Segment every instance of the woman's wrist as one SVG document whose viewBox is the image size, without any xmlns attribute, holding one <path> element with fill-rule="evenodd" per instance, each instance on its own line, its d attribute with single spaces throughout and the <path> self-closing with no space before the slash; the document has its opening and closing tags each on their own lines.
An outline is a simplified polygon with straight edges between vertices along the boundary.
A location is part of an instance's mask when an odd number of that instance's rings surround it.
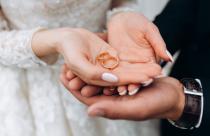
<svg viewBox="0 0 210 136">
<path fill-rule="evenodd" d="M 108 21 L 113 17 L 116 15 L 127 12 L 134 12 L 136 11 L 130 8 L 123 7 L 121 8 L 116 8 L 110 11 L 108 11 L 107 16 L 107 21 Z"/>
<path fill-rule="evenodd" d="M 56 37 L 56 33 L 58 35 L 55 30 L 52 30 L 45 29 L 38 31 L 35 33 L 34 33 L 31 44 L 32 47 L 31 47 L 35 55 L 42 60 L 48 63 L 48 64 L 52 64 L 53 63 L 57 60 L 59 52 L 58 51 L 58 47 L 60 43 L 58 39 L 59 39 L 57 35 Z"/>
</svg>

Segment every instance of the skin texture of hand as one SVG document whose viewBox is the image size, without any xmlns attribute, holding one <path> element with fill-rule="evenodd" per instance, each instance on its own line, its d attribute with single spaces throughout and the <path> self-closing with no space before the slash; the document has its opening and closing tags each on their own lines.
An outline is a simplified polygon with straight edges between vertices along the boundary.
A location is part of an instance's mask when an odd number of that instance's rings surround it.
<svg viewBox="0 0 210 136">
<path fill-rule="evenodd" d="M 124 61 L 120 61 L 118 67 L 111 71 L 102 67 L 98 64 L 94 62 L 97 55 L 101 52 L 107 51 L 113 56 L 117 55 L 117 51 L 103 40 L 93 33 L 83 29 L 61 28 L 60 29 L 56 29 L 41 31 L 36 33 L 33 38 L 32 43 L 32 48 L 36 55 L 41 58 L 54 53 L 58 53 L 62 54 L 68 67 L 72 72 L 74 74 L 84 81 L 89 84 L 95 85 L 106 86 L 121 85 L 129 83 L 135 83 L 145 81 L 151 77 L 156 76 L 160 74 L 160 69 L 158 65 L 154 64 L 149 64 L 141 65 L 143 64 L 134 63 L 130 64 L 129 62 Z M 128 73 L 129 71 L 129 76 L 124 76 L 124 73 Z M 150 69 L 146 69 L 144 68 L 150 67 Z M 143 71 L 139 71 L 140 68 Z M 155 72 L 148 72 L 153 71 Z"/>
<path fill-rule="evenodd" d="M 158 29 L 154 24 L 141 14 L 140 13 L 130 12 L 123 12 L 117 14 L 112 17 L 111 18 L 108 23 L 108 43 L 120 53 L 119 55 L 121 60 L 126 61 L 132 62 L 149 63 L 158 63 L 160 58 L 166 61 L 172 61 L 172 57 L 167 52 L 166 46 L 160 34 Z M 137 91 L 141 84 L 131 84 L 128 86 L 122 86 L 118 87 L 118 90 L 120 94 L 124 95 L 127 89 L 130 93 L 128 94 L 132 94 Z M 151 79 L 142 84 L 147 84 L 153 80 Z"/>
<path fill-rule="evenodd" d="M 159 59 L 161 58 L 167 61 L 172 61 L 171 55 L 167 53 L 166 45 L 165 44 L 156 26 L 145 17 L 139 13 L 129 12 L 124 12 L 116 15 L 111 18 L 108 24 L 108 35 L 103 35 L 103 39 L 119 52 L 119 58 L 124 61 L 126 61 L 130 63 L 135 62 L 147 64 L 156 64 Z M 155 77 L 151 77 L 146 80 L 142 82 L 135 84 L 131 84 L 127 86 L 119 86 L 117 89 L 120 95 L 126 95 L 127 91 L 128 91 L 130 95 L 136 94 L 142 84 L 146 85 L 152 82 Z M 110 90 L 110 88 L 106 88 L 102 91 L 107 95 L 112 95 L 116 90 Z M 99 90 L 100 87 L 96 87 L 84 86 L 87 88 L 92 88 L 94 92 L 94 90 Z M 88 92 L 85 92 L 86 89 L 82 89 L 83 94 L 87 94 L 88 97 L 91 91 L 88 89 Z M 136 74 L 133 78 L 137 76 Z M 78 86 L 77 88 L 82 88 Z M 70 83 L 73 84 L 74 82 Z M 155 69 L 158 70 L 160 69 Z"/>
<path fill-rule="evenodd" d="M 88 84 L 80 78 L 74 74 L 66 64 L 64 65 L 63 66 L 61 72 L 61 77 L 65 77 L 68 82 L 68 89 L 75 90 L 81 90 L 82 95 L 86 97 L 90 97 L 99 94 L 97 93 L 101 93 L 101 90 L 104 88 L 101 86 L 96 86 L 89 84 Z M 155 74 L 158 68 L 160 73 L 161 70 L 160 67 L 152 66 L 155 64 L 140 64 L 138 65 L 142 67 L 140 68 L 139 66 L 138 72 L 141 74 L 139 80 L 142 79 L 143 82 L 145 80 L 144 76 L 148 73 L 148 74 Z M 107 89 L 109 90 L 104 89 L 103 91 L 105 95 L 112 95 L 116 93 L 116 92 L 115 88 L 114 90 Z M 132 76 L 130 77 L 125 74 L 125 76 L 122 72 L 122 75 L 124 75 L 124 79 L 128 78 L 133 78 Z M 149 78 L 150 77 L 146 77 L 148 81 Z M 129 82 L 133 79 L 131 79 L 127 81 Z M 151 73 L 152 69 L 154 69 L 153 72 L 152 71 Z M 135 76 L 137 75 L 132 75 Z M 156 63 L 155 65 L 157 65 Z M 131 70 L 130 68 L 129 70 Z M 151 76 L 153 75 L 149 75 Z"/>
<path fill-rule="evenodd" d="M 123 12 L 117 14 L 112 17 L 111 18 L 108 23 L 108 43 L 113 47 L 118 50 L 119 54 L 121 60 L 127 60 L 130 62 L 157 62 L 157 59 L 161 58 L 162 59 L 166 61 L 172 61 L 170 56 L 168 55 L 165 43 L 161 36 L 159 31 L 157 27 L 150 21 L 144 16 L 142 14 L 133 12 Z"/>
<path fill-rule="evenodd" d="M 133 96 L 111 96 L 99 95 L 92 97 L 88 98 L 81 95 L 80 91 L 74 90 L 69 89 L 72 94 L 79 100 L 83 103 L 90 107 L 88 109 L 88 114 L 95 117 L 96 116 L 103 117 L 111 119 L 123 119 L 139 121 L 144 120 L 156 118 L 178 120 L 182 113 L 184 108 L 185 98 L 182 84 L 178 80 L 168 77 L 160 78 L 156 79 L 150 86 L 144 88 L 137 94 Z M 68 80 L 62 75 L 61 80 L 67 89 L 68 87 Z"/>
</svg>

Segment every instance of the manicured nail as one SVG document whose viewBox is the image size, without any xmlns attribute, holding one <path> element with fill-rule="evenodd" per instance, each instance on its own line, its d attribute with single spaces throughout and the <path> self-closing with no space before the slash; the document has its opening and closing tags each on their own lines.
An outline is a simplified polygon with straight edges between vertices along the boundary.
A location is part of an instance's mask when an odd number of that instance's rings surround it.
<svg viewBox="0 0 210 136">
<path fill-rule="evenodd" d="M 130 95 L 134 95 L 138 92 L 139 88 L 137 88 L 131 91 L 129 91 L 129 95 L 132 96 Z"/>
<path fill-rule="evenodd" d="M 115 83 L 118 82 L 118 77 L 110 73 L 103 73 L 102 76 L 102 80 L 106 81 L 107 82 Z"/>
<path fill-rule="evenodd" d="M 161 74 L 155 77 L 156 78 L 160 78 L 167 77 L 163 74 Z"/>
<path fill-rule="evenodd" d="M 127 90 L 123 90 L 125 91 L 119 92 L 120 97 L 121 96 L 123 96 L 127 94 Z"/>
<path fill-rule="evenodd" d="M 151 79 L 143 83 L 142 84 L 143 87 L 149 86 L 153 81 L 153 79 Z"/>
<path fill-rule="evenodd" d="M 171 54 L 167 49 L 166 52 L 166 53 L 170 59 L 171 62 L 174 62 L 174 60 Z"/>
<path fill-rule="evenodd" d="M 106 114 L 105 113 L 103 110 L 99 109 L 92 109 L 94 110 L 90 109 L 88 111 L 88 115 L 94 117 L 99 116 L 97 117 L 102 117 Z"/>
</svg>

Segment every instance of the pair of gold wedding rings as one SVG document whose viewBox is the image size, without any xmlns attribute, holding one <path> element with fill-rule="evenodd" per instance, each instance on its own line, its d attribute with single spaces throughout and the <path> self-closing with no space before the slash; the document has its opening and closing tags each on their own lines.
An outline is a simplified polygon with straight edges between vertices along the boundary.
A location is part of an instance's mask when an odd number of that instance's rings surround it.
<svg viewBox="0 0 210 136">
<path fill-rule="evenodd" d="M 110 55 L 110 53 L 106 51 L 103 51 L 105 52 L 101 52 L 96 58 L 96 61 L 103 67 L 110 70 L 114 70 L 119 64 L 119 58 L 117 57 L 113 57 L 115 56 Z"/>
</svg>

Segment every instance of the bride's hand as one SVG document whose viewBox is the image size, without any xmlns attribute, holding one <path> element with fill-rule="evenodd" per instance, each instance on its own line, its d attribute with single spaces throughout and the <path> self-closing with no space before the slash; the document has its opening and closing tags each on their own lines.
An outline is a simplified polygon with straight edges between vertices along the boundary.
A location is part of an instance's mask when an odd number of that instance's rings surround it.
<svg viewBox="0 0 210 136">
<path fill-rule="evenodd" d="M 104 41 L 94 34 L 88 31 L 83 29 L 62 28 L 60 29 L 56 29 L 41 31 L 36 33 L 32 41 L 32 48 L 36 55 L 41 58 L 54 53 L 59 53 L 63 55 L 65 62 L 74 74 L 76 75 L 88 84 L 104 86 L 109 86 L 126 84 L 131 83 L 137 83 L 146 80 L 151 76 L 155 76 L 160 74 L 160 70 L 152 73 L 139 71 L 143 66 L 136 64 L 129 64 L 128 62 L 124 62 L 120 61 L 119 66 L 115 69 L 111 71 L 104 68 L 94 62 L 97 55 L 102 51 L 106 51 L 113 55 L 117 55 L 115 49 L 110 46 Z M 159 66 L 151 65 L 151 69 L 157 68 Z M 130 72 L 129 75 L 125 76 L 125 73 L 127 73 Z"/>
<path fill-rule="evenodd" d="M 166 46 L 160 34 L 158 29 L 154 24 L 141 14 L 133 12 L 123 12 L 112 16 L 109 21 L 108 24 L 108 43 L 113 47 L 120 53 L 119 56 L 121 60 L 130 62 L 151 63 L 155 63 L 159 62 L 160 58 L 166 61 L 172 61 L 172 58 L 169 52 L 167 51 Z M 127 94 L 126 93 L 128 89 L 130 95 L 135 94 L 138 90 L 141 84 L 132 84 L 128 86 L 122 86 L 118 87 L 119 94 L 123 95 Z M 142 84 L 147 85 L 153 81 L 153 79 L 152 78 Z"/>
<path fill-rule="evenodd" d="M 108 25 L 108 43 L 113 47 L 118 50 L 120 54 L 119 55 L 121 60 L 125 60 L 131 62 L 157 62 L 160 58 L 166 61 L 172 61 L 171 55 L 169 53 L 166 48 L 165 42 L 162 38 L 160 33 L 157 27 L 143 15 L 139 13 L 131 12 L 121 12 L 111 17 L 107 25 Z"/>
</svg>

